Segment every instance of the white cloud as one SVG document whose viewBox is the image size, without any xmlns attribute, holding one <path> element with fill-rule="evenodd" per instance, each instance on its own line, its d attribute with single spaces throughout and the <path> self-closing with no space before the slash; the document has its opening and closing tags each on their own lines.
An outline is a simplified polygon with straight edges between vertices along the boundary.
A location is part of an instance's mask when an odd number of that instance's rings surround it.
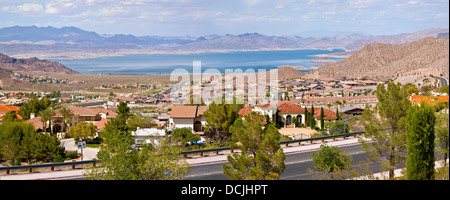
<svg viewBox="0 0 450 200">
<path fill-rule="evenodd" d="M 15 13 L 22 13 L 27 14 L 43 12 L 44 11 L 44 7 L 40 4 L 36 3 L 26 3 L 21 5 L 15 6 L 6 6 L 2 8 L 3 11 Z"/>
</svg>

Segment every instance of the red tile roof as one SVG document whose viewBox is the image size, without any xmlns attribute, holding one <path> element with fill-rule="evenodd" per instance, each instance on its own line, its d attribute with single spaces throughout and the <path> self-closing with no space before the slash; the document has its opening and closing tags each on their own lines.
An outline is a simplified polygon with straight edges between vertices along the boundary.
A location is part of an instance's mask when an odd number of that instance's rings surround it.
<svg viewBox="0 0 450 200">
<path fill-rule="evenodd" d="M 105 128 L 106 124 L 109 120 L 110 119 L 102 119 L 99 121 L 95 122 L 95 124 L 94 124 L 97 128 L 98 132 L 99 131 Z"/>
<path fill-rule="evenodd" d="M 410 100 L 412 103 L 419 104 L 423 101 L 427 104 L 431 106 L 433 106 L 440 102 L 444 102 L 445 103 L 449 101 L 449 96 L 431 96 L 433 97 L 428 96 L 416 95 L 412 95 L 410 98 Z"/>
<path fill-rule="evenodd" d="M 250 114 L 254 108 L 255 107 L 243 107 L 245 108 L 241 108 L 238 112 L 239 116 L 243 117 L 244 116 Z"/>
<path fill-rule="evenodd" d="M 205 111 L 208 110 L 209 107 L 207 106 L 198 106 L 197 111 L 197 116 L 202 116 Z"/>
<path fill-rule="evenodd" d="M 170 117 L 173 118 L 195 118 L 197 114 L 197 106 L 173 106 L 171 111 L 170 112 Z"/>
<path fill-rule="evenodd" d="M 303 108 L 300 106 L 293 104 L 288 103 L 284 103 L 280 105 L 279 104 L 278 109 L 279 113 L 304 113 L 304 108 Z"/>
<path fill-rule="evenodd" d="M 322 109 L 324 110 L 324 119 L 336 119 L 336 113 L 326 108 Z M 314 107 L 314 116 L 316 119 L 320 119 L 320 117 L 321 107 Z M 307 108 L 309 114 L 310 112 L 311 114 L 311 108 Z"/>
</svg>

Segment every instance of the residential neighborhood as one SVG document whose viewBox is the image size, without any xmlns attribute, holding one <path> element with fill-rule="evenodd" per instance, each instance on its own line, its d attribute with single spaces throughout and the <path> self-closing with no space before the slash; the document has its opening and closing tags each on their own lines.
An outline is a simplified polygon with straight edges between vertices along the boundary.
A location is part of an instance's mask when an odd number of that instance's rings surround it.
<svg viewBox="0 0 450 200">
<path fill-rule="evenodd" d="M 194 92 L 193 86 L 187 87 L 169 83 L 164 89 L 159 86 L 151 86 L 150 90 L 160 92 L 143 96 L 141 92 L 124 94 L 108 92 L 90 92 L 81 90 L 68 92 L 61 91 L 47 92 L 0 91 L 0 124 L 8 125 L 11 120 L 29 123 L 36 133 L 56 138 L 62 145 L 67 146 L 69 141 L 86 141 L 90 158 L 96 158 L 96 154 L 104 145 L 105 129 L 109 126 L 120 130 L 123 125 L 127 127 L 125 132 L 131 137 L 132 147 L 139 150 L 149 144 L 158 147 L 168 141 L 175 144 L 185 151 L 190 150 L 226 147 L 232 144 L 231 127 L 240 121 L 245 123 L 249 116 L 261 116 L 257 122 L 264 131 L 266 127 L 275 127 L 280 141 L 297 140 L 336 135 L 352 132 L 365 131 L 361 119 L 366 111 L 374 111 L 379 102 L 376 91 L 378 85 L 384 84 L 391 79 L 371 79 L 367 77 L 362 80 L 348 79 L 343 77 L 317 79 L 294 79 L 277 81 L 276 91 L 269 82 L 250 85 L 244 82 L 240 85 L 225 85 L 225 81 L 219 79 L 203 81 L 200 88 L 213 87 L 203 99 L 204 92 Z M 438 87 L 434 86 L 420 87 L 409 84 L 401 86 L 408 92 L 407 101 L 414 105 L 425 104 L 443 112 L 448 112 L 448 87 Z M 60 161 L 66 162 L 82 160 L 83 155 L 72 147 L 68 147 Z M 34 162 L 40 163 L 52 159 L 48 156 Z M 218 101 L 221 97 L 226 98 L 231 96 L 233 101 L 227 100 Z M 195 98 L 199 99 L 198 104 L 194 103 Z M 249 89 L 258 92 L 248 93 Z M 243 104 L 235 103 L 242 99 Z M 4 161 L 4 165 L 11 165 Z"/>
</svg>

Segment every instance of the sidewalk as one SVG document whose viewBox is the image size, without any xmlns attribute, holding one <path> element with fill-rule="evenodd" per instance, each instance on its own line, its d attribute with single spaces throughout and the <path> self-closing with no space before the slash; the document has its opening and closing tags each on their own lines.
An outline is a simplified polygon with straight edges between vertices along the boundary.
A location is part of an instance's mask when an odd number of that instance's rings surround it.
<svg viewBox="0 0 450 200">
<path fill-rule="evenodd" d="M 386 172 L 382 172 L 373 174 L 374 178 L 373 180 L 389 180 L 389 171 L 384 171 Z M 405 170 L 405 168 L 400 168 L 402 169 L 395 169 L 394 172 L 394 178 L 403 176 L 402 171 L 403 170 Z M 435 162 L 435 169 L 443 166 L 443 160 L 439 160 Z M 369 176 L 363 176 L 359 177 L 352 180 L 372 180 L 367 177 Z M 449 161 L 449 159 L 447 159 L 447 164 Z M 353 179 L 348 179 L 351 180 Z"/>
</svg>

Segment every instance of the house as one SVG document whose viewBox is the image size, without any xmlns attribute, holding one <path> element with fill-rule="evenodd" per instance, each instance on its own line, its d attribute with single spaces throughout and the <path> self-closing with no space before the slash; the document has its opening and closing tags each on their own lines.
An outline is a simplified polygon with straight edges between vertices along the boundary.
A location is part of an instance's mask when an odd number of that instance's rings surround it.
<svg viewBox="0 0 450 200">
<path fill-rule="evenodd" d="M 302 107 L 298 105 L 288 103 L 284 103 L 279 105 L 278 106 L 278 120 L 280 120 L 284 122 L 285 127 L 291 127 L 295 128 L 295 123 L 294 125 L 292 121 L 293 117 L 296 117 L 297 122 L 301 123 L 300 124 L 300 125 L 304 125 L 306 123 L 305 118 L 306 120 L 305 113 L 305 109 Z"/>
<path fill-rule="evenodd" d="M 342 81 L 339 83 L 343 85 L 354 86 L 358 86 L 361 84 L 359 82 L 351 81 Z"/>
<path fill-rule="evenodd" d="M 333 83 L 329 85 L 331 88 L 342 88 L 344 87 L 340 84 L 336 83 Z"/>
<path fill-rule="evenodd" d="M 147 144 L 151 144 L 155 145 L 160 144 L 159 140 L 164 139 L 165 139 L 166 135 L 166 133 L 165 129 L 150 128 L 146 128 L 140 129 L 142 128 L 137 127 L 137 130 L 131 132 L 131 135 L 134 136 L 135 140 L 135 144 L 140 144 L 143 142 L 145 142 Z"/>
<path fill-rule="evenodd" d="M 268 116 L 270 120 L 273 120 L 273 116 L 275 115 L 277 111 L 277 107 L 271 106 L 269 102 L 268 104 L 258 105 L 245 107 L 240 109 L 238 112 L 239 116 L 242 117 L 251 113 L 252 112 L 256 112 L 264 116 Z"/>
<path fill-rule="evenodd" d="M 323 108 L 324 112 L 324 117 L 323 115 L 324 122 L 334 121 L 337 120 L 336 115 L 336 113 L 326 108 Z M 320 117 L 321 113 L 321 107 L 314 107 L 314 111 L 313 115 L 316 120 L 316 127 L 321 127 Z M 311 108 L 307 108 L 308 113 L 311 113 Z"/>
<path fill-rule="evenodd" d="M 114 118 L 119 115 L 112 110 L 113 109 L 92 108 L 70 106 L 66 107 L 71 110 L 72 114 L 65 119 L 70 119 L 70 123 L 66 125 L 71 127 L 81 122 L 86 122 L 91 123 L 97 126 L 97 132 L 104 128 L 105 125 L 109 119 Z M 47 122 L 47 124 L 50 124 L 50 128 L 54 130 L 54 132 L 58 132 L 63 131 L 64 124 L 64 120 L 63 116 L 59 112 L 59 110 L 56 110 L 54 115 L 50 120 L 51 123 Z M 27 122 L 31 122 L 34 126 L 36 130 L 42 128 L 43 126 L 42 122 L 40 121 L 41 117 L 36 115 L 35 113 L 31 113 L 30 118 Z"/>
<path fill-rule="evenodd" d="M 341 108 L 339 111 L 347 115 L 362 115 L 362 114 L 364 110 L 363 108 L 359 108 L 350 106 L 346 106 L 346 107 Z"/>
<path fill-rule="evenodd" d="M 169 114 L 171 119 L 172 123 L 169 128 L 181 128 L 186 127 L 190 128 L 195 132 L 203 132 L 203 129 L 206 123 L 206 120 L 203 114 L 208 108 L 208 106 L 173 106 L 172 109 Z"/>
</svg>

